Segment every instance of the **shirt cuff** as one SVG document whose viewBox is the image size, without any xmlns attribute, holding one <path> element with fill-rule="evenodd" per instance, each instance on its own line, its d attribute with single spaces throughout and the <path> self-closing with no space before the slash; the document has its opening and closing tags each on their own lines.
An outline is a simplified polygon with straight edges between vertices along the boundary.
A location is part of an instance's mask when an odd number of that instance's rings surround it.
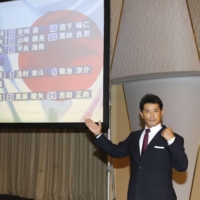
<svg viewBox="0 0 200 200">
<path fill-rule="evenodd" d="M 170 145 L 174 142 L 175 138 L 176 137 L 172 138 L 172 139 L 167 141 L 168 143 L 168 145 Z"/>
<path fill-rule="evenodd" d="M 96 135 L 96 139 L 99 138 L 102 134 L 103 133 Z"/>
</svg>

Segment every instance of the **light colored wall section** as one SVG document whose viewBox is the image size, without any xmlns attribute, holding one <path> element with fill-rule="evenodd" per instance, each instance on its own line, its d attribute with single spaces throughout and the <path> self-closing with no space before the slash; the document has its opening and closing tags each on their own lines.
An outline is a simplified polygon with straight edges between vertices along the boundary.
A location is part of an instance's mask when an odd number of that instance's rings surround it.
<svg viewBox="0 0 200 200">
<path fill-rule="evenodd" d="M 200 71 L 199 59 L 189 14 L 186 0 L 130 0 L 124 1 L 121 20 L 113 63 L 111 77 L 112 80 L 118 78 L 127 76 L 144 74 L 165 72 Z"/>
<path fill-rule="evenodd" d="M 123 86 L 119 85 L 113 85 L 111 91 L 111 100 L 112 104 L 111 109 L 111 138 L 113 142 L 117 144 L 118 143 L 124 140 L 129 135 L 130 131 L 130 126 L 127 111 L 126 104 L 124 96 Z M 127 198 L 128 183 L 130 175 L 129 161 L 129 157 L 125 157 L 127 158 L 113 159 L 112 158 L 112 163 L 114 167 L 115 180 L 116 188 L 116 195 L 117 199 L 122 200 L 128 199 Z"/>
<path fill-rule="evenodd" d="M 189 12 L 190 10 L 191 19 L 193 27 L 195 37 L 197 45 L 199 56 L 200 58 L 200 1 L 198 0 L 188 0 L 187 3 L 188 1 Z"/>
<path fill-rule="evenodd" d="M 124 84 L 125 93 L 131 127 L 132 130 L 136 130 L 141 128 L 141 123 L 139 115 L 139 106 L 138 104 L 142 96 L 148 93 L 152 93 L 158 95 L 163 101 L 164 105 L 164 109 L 163 124 L 172 127 L 173 130 L 184 137 L 185 143 L 186 154 L 188 155 L 189 163 L 188 170 L 182 173 L 180 172 L 174 171 L 173 178 L 174 187 L 177 194 L 178 199 L 183 200 L 187 200 L 189 199 L 195 164 L 198 147 L 198 143 L 200 139 L 200 133 L 199 135 L 200 125 L 199 121 L 200 117 L 200 109 L 199 105 L 200 99 L 200 91 L 199 87 L 200 83 L 200 77 L 181 77 L 177 78 L 169 78 L 146 80 L 129 82 Z"/>
<path fill-rule="evenodd" d="M 194 176 L 193 185 L 191 192 L 191 196 L 190 200 L 199 200 L 200 198 L 200 188 L 199 190 L 200 186 L 199 188 L 200 184 L 200 141 L 199 143 L 199 148 L 198 152 L 196 165 L 195 170 Z"/>
<path fill-rule="evenodd" d="M 123 86 L 117 85 L 119 86 L 111 86 L 111 104 L 112 102 L 111 109 L 111 139 L 113 143 L 117 143 L 123 140 L 127 137 L 130 132 L 130 127 L 124 95 Z M 110 199 L 112 200 L 115 194 L 117 199 L 126 199 L 127 197 L 128 184 L 130 173 L 129 162 L 129 158 L 127 157 L 122 159 L 111 159 L 111 163 L 113 166 L 114 170 L 115 192 L 112 187 L 111 190 Z M 115 47 L 118 33 L 118 29 L 120 20 L 121 12 L 123 4 L 123 0 L 110 0 L 111 7 L 111 11 L 110 9 L 111 14 L 110 35 L 110 64 L 112 69 L 113 56 L 115 51 Z M 111 174 L 111 185 L 112 183 L 112 172 Z M 115 193 L 113 196 L 113 191 Z"/>
<path fill-rule="evenodd" d="M 112 64 L 114 52 L 115 51 L 115 47 L 118 33 L 119 26 L 122 9 L 123 3 L 124 0 L 110 0 L 110 64 Z"/>
</svg>

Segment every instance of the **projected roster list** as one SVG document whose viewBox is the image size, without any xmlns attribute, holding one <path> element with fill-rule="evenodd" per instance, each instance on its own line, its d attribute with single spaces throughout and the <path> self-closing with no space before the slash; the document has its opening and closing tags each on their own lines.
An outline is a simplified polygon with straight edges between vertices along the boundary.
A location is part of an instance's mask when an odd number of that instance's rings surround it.
<svg viewBox="0 0 200 200">
<path fill-rule="evenodd" d="M 67 40 L 81 38 L 86 38 L 90 37 L 90 21 L 80 21 L 75 23 L 59 24 L 53 24 L 48 26 L 34 27 L 19 28 L 15 29 L 4 30 L 0 30 L 0 54 L 9 54 L 26 52 L 43 51 L 47 48 L 47 43 L 45 42 L 52 42 L 60 40 Z"/>
<path fill-rule="evenodd" d="M 64 23 L 57 23 L 51 24 L 47 26 L 38 26 L 5 30 L 0 30 L 0 54 L 7 54 L 11 55 L 17 53 L 23 53 L 45 51 L 48 49 L 49 43 L 64 40 L 69 40 L 85 38 L 91 38 L 91 23 L 89 19 L 81 21 Z M 77 76 L 86 75 L 92 74 L 92 66 L 83 66 L 77 66 L 61 67 L 57 66 L 49 68 L 31 69 L 28 65 L 25 70 L 20 70 L 0 71 L 0 88 L 4 89 L 5 85 L 5 79 L 17 79 L 22 78 L 23 80 L 28 79 L 49 77 L 70 76 L 76 76 L 77 80 L 82 78 Z M 15 101 L 38 100 L 55 100 L 78 99 L 84 99 L 92 97 L 92 91 L 80 89 L 81 90 L 72 90 L 46 91 L 11 93 L 0 93 L 0 101 Z M 0 66 L 4 69 L 4 59 L 0 59 Z M 48 81 L 46 84 L 48 88 Z"/>
<path fill-rule="evenodd" d="M 63 126 L 85 126 L 84 119 L 90 117 L 95 121 L 101 120 L 103 124 L 107 116 L 107 108 L 105 105 L 107 100 L 108 66 L 107 52 L 109 43 L 108 39 L 104 38 L 104 34 L 109 35 L 106 30 L 109 28 L 105 21 L 110 21 L 104 17 L 109 16 L 106 10 L 105 2 L 101 0 L 93 1 L 89 0 L 73 1 L 40 0 L 41 1 L 9 1 L 1 4 L 0 9 L 0 108 L 0 123 L 11 123 L 18 127 L 30 126 L 28 124 L 33 122 L 40 127 L 41 123 L 45 122 L 42 126 L 56 127 Z"/>
</svg>

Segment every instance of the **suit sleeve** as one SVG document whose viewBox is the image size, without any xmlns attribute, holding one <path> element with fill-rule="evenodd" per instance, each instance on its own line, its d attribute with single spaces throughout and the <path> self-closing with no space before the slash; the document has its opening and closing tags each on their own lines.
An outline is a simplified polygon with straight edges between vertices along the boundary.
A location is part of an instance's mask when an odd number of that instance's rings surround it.
<svg viewBox="0 0 200 200">
<path fill-rule="evenodd" d="M 129 150 L 127 149 L 129 149 L 128 145 L 129 141 L 129 137 L 125 140 L 119 143 L 118 145 L 114 144 L 109 140 L 105 137 L 106 136 L 102 134 L 99 138 L 94 141 L 94 144 L 103 150 L 110 156 L 114 158 L 120 158 L 125 157 L 129 155 Z"/>
<path fill-rule="evenodd" d="M 184 145 L 184 141 L 183 137 L 180 136 L 176 134 L 175 136 L 176 136 L 175 140 L 174 141 L 171 145 L 168 146 L 168 150 L 170 154 L 173 167 L 178 171 L 182 172 L 186 170 L 188 166 L 188 160 L 187 156 L 185 152 Z"/>
</svg>

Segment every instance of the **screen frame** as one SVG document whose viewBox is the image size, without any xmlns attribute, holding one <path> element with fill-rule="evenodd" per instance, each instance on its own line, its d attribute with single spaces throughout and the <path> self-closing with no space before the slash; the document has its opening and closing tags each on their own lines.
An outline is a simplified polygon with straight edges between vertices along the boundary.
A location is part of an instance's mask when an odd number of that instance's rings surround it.
<svg viewBox="0 0 200 200">
<path fill-rule="evenodd" d="M 110 96 L 109 98 L 110 78 L 110 68 L 109 64 L 110 60 L 109 58 L 110 50 L 110 0 L 104 0 L 104 49 L 103 56 L 104 54 L 103 65 L 103 116 L 102 129 L 105 130 L 109 129 L 110 112 L 109 109 L 109 102 Z M 41 129 L 83 129 L 87 128 L 84 122 L 70 123 L 72 122 L 41 122 L 43 123 L 36 122 L 32 122 L 28 123 L 24 122 L 16 122 L 10 123 L 0 122 L 1 129 L 2 128 L 16 129 L 17 128 L 24 129 L 22 128 Z M 3 2 L 9 2 L 13 0 L 3 0 L 5 1 L 0 0 L 0 4 Z"/>
</svg>

